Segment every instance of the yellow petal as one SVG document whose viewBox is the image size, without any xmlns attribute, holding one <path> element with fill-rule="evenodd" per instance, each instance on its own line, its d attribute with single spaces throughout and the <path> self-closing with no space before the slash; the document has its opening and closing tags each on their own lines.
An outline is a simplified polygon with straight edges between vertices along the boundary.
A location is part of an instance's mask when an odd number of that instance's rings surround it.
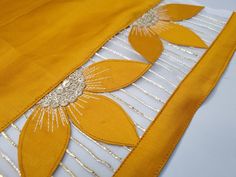
<svg viewBox="0 0 236 177">
<path fill-rule="evenodd" d="M 129 34 L 129 41 L 132 47 L 139 53 L 147 60 L 152 63 L 153 63 L 158 59 L 161 54 L 163 50 L 162 42 L 160 40 L 158 36 L 158 35 L 155 34 L 150 32 L 148 33 L 143 32 L 145 31 L 140 31 L 135 28 L 132 28 L 131 32 Z"/>
<path fill-rule="evenodd" d="M 162 39 L 166 40 L 174 44 L 188 46 L 203 48 L 207 48 L 208 47 L 202 39 L 196 34 L 188 28 L 181 25 L 169 22 L 167 22 L 159 21 L 156 27 L 157 30 L 156 31 Z"/>
<path fill-rule="evenodd" d="M 184 4 L 168 4 L 163 6 L 158 9 L 159 19 L 164 20 L 179 21 L 188 19 L 196 15 L 204 8 L 203 6 L 199 6 Z"/>
<path fill-rule="evenodd" d="M 84 101 L 78 101 L 67 106 L 67 111 L 74 124 L 81 130 L 89 136 L 95 139 L 106 143 L 120 145 L 133 146 L 137 144 L 138 138 L 135 127 L 129 116 L 125 113 L 121 107 L 112 100 L 104 96 L 98 95 L 93 94 L 90 98 L 86 99 L 82 96 L 81 100 Z"/>
<path fill-rule="evenodd" d="M 54 171 L 57 167 L 61 160 L 67 147 L 70 135 L 70 128 L 68 123 L 61 121 L 61 114 L 58 112 L 54 114 L 54 119 L 52 119 L 52 115 L 47 113 L 47 109 L 40 109 L 38 108 L 30 117 L 27 121 L 21 133 L 19 141 L 18 152 L 19 166 L 23 177 L 51 177 Z M 41 119 L 43 124 L 39 124 Z M 52 125 L 54 126 L 52 129 Z"/>
<path fill-rule="evenodd" d="M 107 60 L 99 62 L 98 62 L 88 67 L 84 70 L 84 75 L 86 79 L 86 86 L 85 90 L 93 92 L 107 92 L 117 90 L 121 88 L 125 87 L 136 81 L 138 79 L 149 69 L 151 65 L 141 62 L 134 61 L 120 60 Z"/>
</svg>

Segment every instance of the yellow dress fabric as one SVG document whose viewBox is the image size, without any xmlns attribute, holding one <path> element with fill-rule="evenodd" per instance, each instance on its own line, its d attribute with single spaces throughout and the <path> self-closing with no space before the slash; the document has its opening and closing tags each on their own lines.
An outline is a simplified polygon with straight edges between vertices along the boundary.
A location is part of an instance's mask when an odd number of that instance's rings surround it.
<svg viewBox="0 0 236 177">
<path fill-rule="evenodd" d="M 28 177 L 43 177 L 50 176 L 54 171 L 64 155 L 64 153 L 67 148 L 68 143 L 70 139 L 70 125 L 65 123 L 63 126 L 61 122 L 57 123 L 60 125 L 56 128 L 54 128 L 54 133 L 50 133 L 48 130 L 47 117 L 43 121 L 42 127 L 40 131 L 35 131 L 35 126 L 37 119 L 30 119 L 26 124 L 20 136 L 21 141 L 19 141 L 18 152 L 19 166 L 21 170 L 21 175 Z"/>
<path fill-rule="evenodd" d="M 139 0 L 118 0 L 120 1 L 108 0 L 101 1 L 93 0 L 88 0 L 84 1 L 76 0 L 24 0 L 20 1 L 16 0 L 4 0 L 0 2 L 0 101 L 0 131 L 7 127 L 11 122 L 15 120 L 24 112 L 37 102 L 73 71 L 84 63 L 111 37 L 122 29 L 126 27 L 146 11 L 161 1 L 159 0 L 151 0 L 147 1 Z"/>
<path fill-rule="evenodd" d="M 190 29 L 179 24 L 175 23 L 176 22 L 184 20 L 191 18 L 196 15 L 205 7 L 185 4 L 168 4 L 166 5 L 158 6 L 150 10 L 134 23 L 128 37 L 130 43 L 134 50 L 141 54 L 145 59 L 151 63 L 153 63 L 159 58 L 162 53 L 164 49 L 160 38 L 174 44 L 179 45 L 196 47 L 201 48 L 206 48 L 208 47 L 202 39 L 194 32 Z"/>
<path fill-rule="evenodd" d="M 202 57 L 199 62 L 187 76 L 178 87 L 159 114 L 150 126 L 131 153 L 127 157 L 116 172 L 114 177 L 135 177 L 139 176 L 146 177 L 158 176 L 183 134 L 190 122 L 194 114 L 210 93 L 217 83 L 227 66 L 236 48 L 236 38 L 231 37 L 236 35 L 236 13 L 233 13 L 229 21 L 212 45 Z"/>
<path fill-rule="evenodd" d="M 18 155 L 18 160 L 22 177 L 44 177 L 51 176 L 62 158 L 68 144 L 68 140 L 70 135 L 70 122 L 90 137 L 101 142 L 117 145 L 126 146 L 135 146 L 139 139 L 135 126 L 127 113 L 123 110 L 121 106 L 109 98 L 100 94 L 118 90 L 134 82 L 150 68 L 151 64 L 136 61 L 118 60 L 113 60 L 110 59 L 99 62 L 97 62 L 85 68 L 76 70 L 58 86 L 35 105 L 34 110 L 24 126 L 19 138 Z M 74 97 L 73 101 L 67 102 L 67 94 L 73 95 L 72 91 L 79 92 L 78 97 Z M 69 85 L 73 88 L 77 87 L 77 90 L 69 89 Z M 34 173 L 36 169 L 39 173 Z M 82 88 L 80 93 L 78 89 Z"/>
</svg>

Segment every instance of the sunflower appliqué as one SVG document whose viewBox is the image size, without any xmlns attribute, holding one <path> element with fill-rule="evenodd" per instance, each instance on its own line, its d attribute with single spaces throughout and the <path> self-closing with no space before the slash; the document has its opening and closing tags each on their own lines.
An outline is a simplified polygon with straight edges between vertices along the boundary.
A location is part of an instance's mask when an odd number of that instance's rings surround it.
<svg viewBox="0 0 236 177">
<path fill-rule="evenodd" d="M 202 6 L 197 6 L 182 4 L 169 4 L 165 5 L 151 9 L 140 18 L 131 25 L 131 30 L 129 34 L 129 41 L 132 47 L 138 52 L 147 60 L 152 63 L 158 59 L 161 54 L 163 50 L 163 46 L 160 38 L 174 44 L 186 46 L 189 46 L 201 48 L 207 48 L 207 45 L 202 41 L 200 37 L 188 28 L 173 22 L 185 20 L 190 18 L 198 14 L 203 8 Z"/>
<path fill-rule="evenodd" d="M 100 94 L 101 93 L 114 91 L 127 86 L 135 81 L 149 69 L 151 65 L 142 62 L 118 60 L 107 60 L 95 63 L 83 69 L 79 69 L 74 72 L 52 91 L 38 102 L 35 107 L 33 112 L 28 119 L 20 135 L 18 151 L 19 166 L 23 177 L 50 177 L 60 162 L 67 148 L 70 137 L 70 123 L 72 123 L 82 131 L 94 139 L 110 144 L 132 146 L 136 145 L 138 138 L 135 127 L 129 116 L 123 110 L 120 106 L 111 99 Z"/>
</svg>

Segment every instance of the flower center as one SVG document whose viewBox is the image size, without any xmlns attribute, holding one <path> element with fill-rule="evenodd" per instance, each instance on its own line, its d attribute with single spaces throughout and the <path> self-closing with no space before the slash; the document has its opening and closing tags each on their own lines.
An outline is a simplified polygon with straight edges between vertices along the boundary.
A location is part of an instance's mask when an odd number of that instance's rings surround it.
<svg viewBox="0 0 236 177">
<path fill-rule="evenodd" d="M 154 25 L 158 22 L 158 18 L 157 11 L 155 9 L 151 9 L 140 18 L 133 23 L 133 26 L 140 27 L 149 27 Z"/>
<path fill-rule="evenodd" d="M 55 108 L 61 106 L 66 106 L 70 103 L 71 103 L 75 102 L 78 97 L 83 94 L 83 91 L 86 85 L 85 82 L 85 78 L 82 72 L 82 71 L 77 70 L 73 73 L 67 78 L 57 87 L 42 99 L 38 102 L 42 107 L 46 107 L 50 106 L 53 108 Z"/>
</svg>

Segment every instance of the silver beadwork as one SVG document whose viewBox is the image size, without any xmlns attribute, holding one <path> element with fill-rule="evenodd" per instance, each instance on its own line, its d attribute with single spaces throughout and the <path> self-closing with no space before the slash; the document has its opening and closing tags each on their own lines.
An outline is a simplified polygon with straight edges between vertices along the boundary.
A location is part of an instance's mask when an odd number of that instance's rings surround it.
<svg viewBox="0 0 236 177">
<path fill-rule="evenodd" d="M 38 104 L 39 104 L 43 107 L 46 107 L 51 106 L 52 108 L 56 108 L 60 106 L 66 106 L 70 103 L 71 103 L 75 102 L 77 98 L 81 95 L 82 95 L 84 89 L 86 85 L 85 84 L 85 78 L 81 70 L 77 70 L 73 73 L 66 79 L 57 87 L 47 95 L 41 100 L 40 100 Z"/>
<path fill-rule="evenodd" d="M 148 27 L 155 25 L 158 21 L 159 20 L 156 10 L 152 9 L 151 9 L 140 18 L 133 23 L 132 26 L 138 27 L 142 27 L 140 28 L 145 27 L 143 28 Z"/>
</svg>

